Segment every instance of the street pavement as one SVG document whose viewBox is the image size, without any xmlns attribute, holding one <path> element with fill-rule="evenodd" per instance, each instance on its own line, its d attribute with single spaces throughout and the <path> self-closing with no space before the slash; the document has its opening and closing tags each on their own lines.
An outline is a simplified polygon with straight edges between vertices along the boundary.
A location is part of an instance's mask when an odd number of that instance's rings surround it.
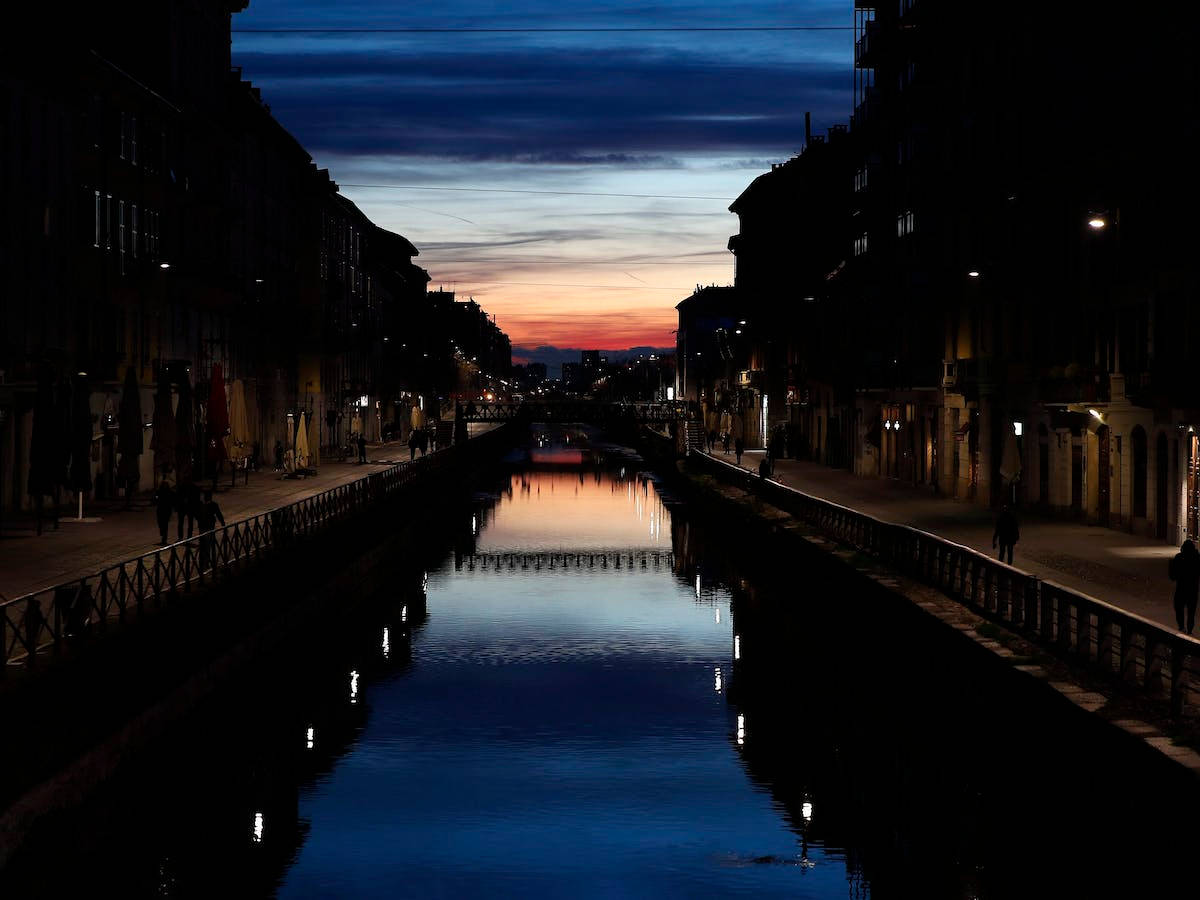
<svg viewBox="0 0 1200 900">
<path fill-rule="evenodd" d="M 1173 584 L 1167 577 L 1168 562 L 1179 547 L 1116 530 L 1019 511 L 1020 539 L 1013 554 L 1015 567 L 1105 601 L 1174 629 Z M 908 485 L 890 479 L 862 478 L 849 472 L 799 460 L 783 459 L 776 461 L 775 481 L 889 522 L 908 525 L 989 554 L 994 553 L 991 544 L 995 518 L 991 510 L 934 494 L 927 488 Z M 745 451 L 741 467 L 756 473 L 764 451 Z M 735 463 L 734 453 L 726 455 L 718 448 L 713 457 Z"/>
<path fill-rule="evenodd" d="M 57 532 L 46 518 L 42 536 L 37 536 L 33 519 L 27 513 L 15 518 L 6 511 L 0 534 L 0 600 L 9 599 L 98 571 L 106 567 L 153 550 L 160 545 L 155 511 L 148 494 L 136 497 L 130 509 L 125 509 L 123 499 L 85 504 L 83 522 L 73 521 L 71 512 L 61 519 Z M 228 472 L 219 479 L 214 497 L 228 523 L 291 503 L 357 479 L 410 457 L 407 445 L 395 442 L 368 445 L 368 464 L 322 460 L 316 476 L 297 479 L 282 479 L 279 472 L 266 469 L 250 474 L 248 486 L 239 473 L 236 487 L 231 488 Z M 168 538 L 175 540 L 177 517 L 173 517 Z M 199 484 L 202 489 L 211 486 L 211 480 Z"/>
</svg>

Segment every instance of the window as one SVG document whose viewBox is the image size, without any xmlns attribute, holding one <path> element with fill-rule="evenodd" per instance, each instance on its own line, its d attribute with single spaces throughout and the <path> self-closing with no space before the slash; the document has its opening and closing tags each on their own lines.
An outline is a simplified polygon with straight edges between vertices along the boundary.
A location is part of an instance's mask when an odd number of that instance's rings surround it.
<svg viewBox="0 0 1200 900">
<path fill-rule="evenodd" d="M 855 239 L 854 246 L 854 256 L 860 256 L 866 254 L 868 250 L 868 233 L 862 233 L 859 237 Z"/>
<path fill-rule="evenodd" d="M 126 115 L 124 111 L 119 112 L 119 147 L 118 145 L 119 156 L 122 160 L 126 158 L 127 125 Z"/>
<path fill-rule="evenodd" d="M 101 195 L 99 191 L 94 191 L 94 247 L 99 248 L 101 244 L 102 220 L 102 208 Z"/>
<path fill-rule="evenodd" d="M 137 166 L 138 162 L 137 147 L 137 120 L 136 116 L 131 115 L 130 120 L 130 160 L 133 166 Z"/>
<path fill-rule="evenodd" d="M 118 201 L 118 249 L 120 257 L 120 271 L 124 275 L 125 249 L 125 201 Z"/>
<path fill-rule="evenodd" d="M 139 232 L 138 209 L 137 204 L 131 204 L 131 244 L 132 254 L 134 258 L 138 258 Z"/>
<path fill-rule="evenodd" d="M 903 237 L 912 233 L 914 229 L 914 218 L 912 210 L 905 210 L 897 217 L 897 237 Z"/>
<path fill-rule="evenodd" d="M 104 225 L 104 241 L 106 250 L 110 250 L 112 247 L 111 235 L 112 237 L 112 196 L 105 194 Z"/>
<path fill-rule="evenodd" d="M 865 190 L 868 184 L 868 169 L 864 166 L 855 172 L 854 183 L 854 188 L 855 192 Z"/>
</svg>

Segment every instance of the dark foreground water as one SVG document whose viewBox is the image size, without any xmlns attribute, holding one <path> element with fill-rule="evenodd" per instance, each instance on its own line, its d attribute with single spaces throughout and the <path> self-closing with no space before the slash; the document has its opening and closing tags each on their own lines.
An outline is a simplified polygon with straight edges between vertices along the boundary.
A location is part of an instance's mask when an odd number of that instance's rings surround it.
<svg viewBox="0 0 1200 900">
<path fill-rule="evenodd" d="M 332 615 L 223 691 L 168 738 L 148 750 L 84 810 L 49 827 L 0 886 L 6 896 L 313 897 L 919 897 L 1143 896 L 1162 885 L 1191 883 L 1198 811 L 1194 790 L 1159 778 L 1148 763 L 1068 711 L 987 674 L 978 661 L 922 628 L 918 618 L 825 572 L 819 562 L 785 557 L 760 539 L 689 520 L 628 462 L 624 468 L 519 471 L 453 514 L 454 526 L 396 561 L 394 587 L 345 616 Z"/>
</svg>

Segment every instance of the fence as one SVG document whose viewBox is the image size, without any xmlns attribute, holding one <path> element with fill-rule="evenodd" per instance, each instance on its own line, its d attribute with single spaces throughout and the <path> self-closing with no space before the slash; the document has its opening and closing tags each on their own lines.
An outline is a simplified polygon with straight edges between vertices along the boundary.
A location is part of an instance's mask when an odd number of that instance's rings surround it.
<svg viewBox="0 0 1200 900">
<path fill-rule="evenodd" d="M 1136 686 L 1150 696 L 1168 701 L 1173 714 L 1183 713 L 1200 672 L 1200 642 L 1119 607 L 1003 563 L 973 549 L 908 526 L 890 523 L 758 476 L 701 452 L 691 451 L 687 460 L 709 474 L 744 488 L 843 543 L 870 554 L 900 572 L 937 589 L 1061 657 L 1121 684 Z"/>
<path fill-rule="evenodd" d="M 342 523 L 439 472 L 461 465 L 467 455 L 477 453 L 497 438 L 495 430 L 472 441 L 390 467 L 320 493 L 192 537 L 108 567 L 96 573 L 0 603 L 0 677 L 4 677 L 11 665 L 34 668 L 43 657 L 61 651 L 74 640 L 134 621 L 192 591 L 230 580 L 263 556 Z"/>
</svg>

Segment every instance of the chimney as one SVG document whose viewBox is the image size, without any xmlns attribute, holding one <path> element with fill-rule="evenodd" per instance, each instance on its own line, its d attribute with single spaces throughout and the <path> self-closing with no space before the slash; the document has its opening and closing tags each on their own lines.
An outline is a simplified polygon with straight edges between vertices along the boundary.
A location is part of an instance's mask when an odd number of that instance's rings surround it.
<svg viewBox="0 0 1200 900">
<path fill-rule="evenodd" d="M 811 113 L 807 110 L 805 113 L 805 143 L 806 149 L 811 142 Z"/>
</svg>

